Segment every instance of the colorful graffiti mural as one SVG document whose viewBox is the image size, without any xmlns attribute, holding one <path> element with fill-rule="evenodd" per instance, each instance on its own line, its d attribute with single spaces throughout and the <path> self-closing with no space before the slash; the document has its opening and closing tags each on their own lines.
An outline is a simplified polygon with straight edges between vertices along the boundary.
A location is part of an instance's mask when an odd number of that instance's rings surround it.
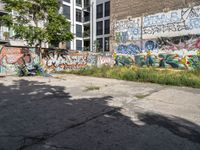
<svg viewBox="0 0 200 150">
<path fill-rule="evenodd" d="M 156 40 L 145 40 L 143 41 L 143 45 L 144 49 L 143 50 L 139 50 L 134 53 L 130 53 L 128 47 L 127 49 L 128 46 L 123 45 L 116 46 L 115 50 L 118 55 L 124 54 L 125 55 L 130 55 L 135 57 L 135 64 L 142 66 L 146 65 L 149 66 L 163 67 L 182 68 L 188 69 L 193 68 L 199 68 L 200 61 L 199 57 L 200 41 L 200 36 L 196 35 L 192 35 L 194 36 L 184 36 L 168 38 L 159 38 Z"/>
<path fill-rule="evenodd" d="M 128 41 L 137 40 L 141 38 L 141 18 L 131 18 L 127 19 L 118 21 L 117 20 L 113 26 L 113 28 L 115 31 L 115 39 L 120 43 L 126 43 Z"/>
<path fill-rule="evenodd" d="M 152 15 L 146 16 L 143 19 L 143 33 L 144 38 L 154 38 L 161 37 L 161 36 L 165 37 L 190 34 L 195 34 L 200 32 L 199 30 L 200 28 L 200 6 L 198 6 L 196 7 L 188 8 L 171 11 L 170 11 L 166 13 L 160 13 Z"/>
<path fill-rule="evenodd" d="M 45 64 L 45 68 L 48 70 L 54 70 L 59 71 L 73 69 L 79 69 L 87 66 L 87 53 L 79 53 L 75 51 L 74 52 L 70 52 L 66 50 L 46 50 L 43 55 L 43 64 Z"/>
<path fill-rule="evenodd" d="M 116 61 L 116 65 L 119 66 L 125 66 L 134 65 L 135 63 L 135 58 L 131 56 L 119 55 L 117 55 L 115 61 Z"/>
<path fill-rule="evenodd" d="M 114 21 L 112 27 L 114 31 L 115 41 L 118 43 L 126 43 L 129 41 L 133 41 L 143 39 L 154 39 L 160 37 L 168 37 L 181 36 L 195 34 L 200 34 L 200 6 L 196 6 L 196 7 L 180 9 L 167 12 L 164 12 L 146 16 L 137 18 L 131 18 L 120 20 Z"/>
<path fill-rule="evenodd" d="M 27 48 L 8 47 L 2 47 L 0 51 L 0 73 L 12 73 L 10 74 L 16 73 L 19 67 L 24 66 L 29 67 L 35 63 L 36 56 L 33 51 Z"/>
<path fill-rule="evenodd" d="M 111 56 L 105 56 L 99 55 L 97 59 L 97 66 L 99 67 L 104 65 L 113 66 L 114 66 L 115 62 L 114 58 Z"/>
<path fill-rule="evenodd" d="M 115 61 L 113 57 L 111 56 L 107 56 L 90 52 L 73 51 L 61 50 L 45 50 L 43 54 L 43 67 L 46 69 L 44 70 L 53 71 L 74 70 L 83 68 L 87 68 L 93 66 L 99 66 L 106 65 L 113 66 L 115 63 Z"/>
<path fill-rule="evenodd" d="M 140 66 L 149 66 L 164 67 L 181 68 L 190 69 L 195 68 L 199 68 L 200 61 L 199 57 L 200 41 L 200 6 L 196 6 L 191 8 L 187 8 L 154 14 L 138 18 L 130 18 L 122 20 L 114 21 L 113 26 L 114 33 L 115 39 L 113 47 L 115 52 L 119 55 L 125 55 L 134 57 L 134 63 Z M 131 33 L 134 33 L 134 37 L 130 34 L 130 31 L 136 31 Z"/>
</svg>

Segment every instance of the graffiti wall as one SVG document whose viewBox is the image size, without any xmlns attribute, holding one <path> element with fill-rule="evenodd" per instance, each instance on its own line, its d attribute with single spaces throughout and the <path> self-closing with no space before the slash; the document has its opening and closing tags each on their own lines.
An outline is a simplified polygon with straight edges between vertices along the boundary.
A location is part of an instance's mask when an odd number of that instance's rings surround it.
<svg viewBox="0 0 200 150">
<path fill-rule="evenodd" d="M 165 13 L 161 13 L 144 17 L 143 20 L 143 28 L 144 38 L 148 39 L 149 38 L 165 37 L 186 35 L 187 34 L 195 34 L 200 33 L 200 6 L 197 6 L 197 7 L 181 9 Z"/>
<path fill-rule="evenodd" d="M 181 9 L 142 17 L 138 18 L 130 18 L 123 20 L 114 21 L 113 26 L 115 41 L 113 46 L 115 53 L 121 57 L 125 58 L 133 60 L 133 64 L 136 64 L 140 66 L 150 66 L 163 67 L 192 69 L 193 68 L 200 68 L 200 6 L 195 6 L 197 7 Z"/>
<path fill-rule="evenodd" d="M 72 51 L 56 49 L 57 50 L 47 49 L 43 49 L 42 52 L 42 59 L 39 59 L 39 56 L 35 53 L 35 49 L 28 48 L 6 47 L 2 47 L 0 53 L 0 73 L 13 74 L 15 74 L 21 70 L 25 67 L 26 69 L 30 70 L 34 69 L 35 64 L 36 65 L 41 65 L 44 71 L 50 72 L 55 71 L 73 70 L 91 67 L 94 66 L 100 66 L 98 67 L 105 65 L 113 66 L 115 63 L 113 56 L 109 55 L 104 55 L 90 52 Z"/>
<path fill-rule="evenodd" d="M 30 67 L 36 63 L 38 63 L 38 60 L 34 49 L 25 48 L 9 47 L 2 47 L 0 51 L 0 73 L 2 73 L 15 74 L 17 71 L 19 67 L 23 66 Z"/>
<path fill-rule="evenodd" d="M 93 66 L 97 66 L 108 65 L 113 66 L 115 63 L 115 61 L 113 57 L 111 56 L 107 56 L 89 52 L 74 51 L 60 50 L 46 50 L 43 54 L 43 62 L 45 70 L 52 71 L 58 71 L 71 70 L 75 70 L 89 67 Z"/>
<path fill-rule="evenodd" d="M 123 43 L 126 43 L 127 41 L 138 40 L 141 38 L 141 18 L 131 18 L 127 19 L 118 21 L 115 22 L 114 27 L 115 33 L 115 37 L 116 41 Z"/>
</svg>

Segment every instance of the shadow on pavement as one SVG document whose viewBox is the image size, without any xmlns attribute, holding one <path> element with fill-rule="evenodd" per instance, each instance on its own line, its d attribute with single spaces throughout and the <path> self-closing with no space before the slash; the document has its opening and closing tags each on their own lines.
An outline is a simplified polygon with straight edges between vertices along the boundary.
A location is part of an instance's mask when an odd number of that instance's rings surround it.
<svg viewBox="0 0 200 150">
<path fill-rule="evenodd" d="M 6 86 L 4 84 L 0 84 L 0 150 L 50 150 L 61 149 L 84 150 L 167 150 L 184 150 L 188 149 L 195 150 L 200 150 L 200 127 L 196 124 L 183 119 L 175 117 L 171 118 L 161 115 L 153 113 L 138 113 L 138 120 L 143 123 L 140 125 L 132 121 L 130 117 L 123 115 L 120 108 L 109 106 L 108 104 L 113 98 L 109 96 L 103 97 L 74 99 L 67 91 L 66 87 L 49 85 L 48 83 L 36 81 L 30 81 L 23 79 L 25 80 L 20 80 L 14 81 L 12 85 Z"/>
</svg>

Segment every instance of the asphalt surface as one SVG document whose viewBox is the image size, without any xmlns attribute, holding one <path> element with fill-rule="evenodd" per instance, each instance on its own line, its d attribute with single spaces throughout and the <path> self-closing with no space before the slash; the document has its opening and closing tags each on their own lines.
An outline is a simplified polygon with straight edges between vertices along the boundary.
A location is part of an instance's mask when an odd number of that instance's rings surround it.
<svg viewBox="0 0 200 150">
<path fill-rule="evenodd" d="M 200 150 L 200 90 L 191 88 L 181 87 L 162 86 L 155 84 L 130 82 L 108 79 L 95 78 L 70 75 L 56 75 L 48 78 L 40 77 L 24 77 L 22 78 L 9 76 L 0 78 L 0 150 Z"/>
</svg>

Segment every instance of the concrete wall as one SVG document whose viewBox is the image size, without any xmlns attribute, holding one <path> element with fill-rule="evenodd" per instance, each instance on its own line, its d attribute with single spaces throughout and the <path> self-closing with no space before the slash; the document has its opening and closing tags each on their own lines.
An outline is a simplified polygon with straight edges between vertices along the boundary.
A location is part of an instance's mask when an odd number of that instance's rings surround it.
<svg viewBox="0 0 200 150">
<path fill-rule="evenodd" d="M 42 50 L 42 59 L 39 59 L 39 57 L 36 53 L 35 49 L 33 48 L 8 47 L 1 47 L 0 54 L 0 74 L 8 74 L 6 75 L 14 74 L 18 74 L 16 73 L 20 71 L 18 67 L 23 68 L 25 67 L 32 70 L 33 66 L 38 64 L 42 65 L 42 68 L 48 72 L 55 71 L 59 71 L 74 70 L 83 68 L 87 68 L 93 66 L 99 66 L 106 65 L 113 66 L 115 62 L 114 58 L 112 56 L 108 55 L 103 55 L 99 53 L 75 51 L 74 50 L 70 51 L 62 49 L 57 50 L 45 49 Z"/>
<path fill-rule="evenodd" d="M 134 62 L 140 66 L 149 65 L 159 66 L 161 67 L 184 68 L 188 69 L 190 68 L 194 68 L 200 65 L 200 19 L 200 5 L 196 5 L 198 1 L 180 1 L 176 0 L 172 1 L 156 0 L 151 1 L 125 0 L 120 1 L 116 0 L 117 1 L 111 1 L 111 23 L 112 38 L 111 42 L 112 48 L 114 52 L 119 55 L 125 55 L 134 56 Z"/>
</svg>

